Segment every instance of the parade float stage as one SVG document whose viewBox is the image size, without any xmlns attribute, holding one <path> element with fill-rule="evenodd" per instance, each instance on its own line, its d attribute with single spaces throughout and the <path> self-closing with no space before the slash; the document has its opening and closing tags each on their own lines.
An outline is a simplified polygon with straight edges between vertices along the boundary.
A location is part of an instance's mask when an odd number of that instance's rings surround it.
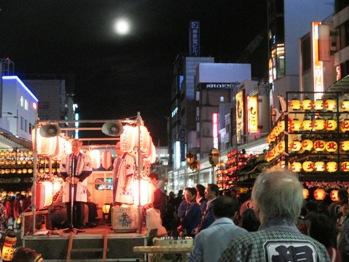
<svg viewBox="0 0 349 262">
<path fill-rule="evenodd" d="M 83 229 L 83 232 L 74 232 L 66 233 L 62 230 L 51 230 L 45 235 L 29 235 L 23 236 L 23 246 L 31 248 L 41 253 L 45 261 L 102 261 L 144 261 L 145 259 L 144 254 L 134 253 L 132 249 L 136 246 L 145 246 L 147 243 L 147 239 L 145 234 L 132 233 L 115 233 L 110 226 L 105 225 L 101 225 L 96 227 Z"/>
</svg>

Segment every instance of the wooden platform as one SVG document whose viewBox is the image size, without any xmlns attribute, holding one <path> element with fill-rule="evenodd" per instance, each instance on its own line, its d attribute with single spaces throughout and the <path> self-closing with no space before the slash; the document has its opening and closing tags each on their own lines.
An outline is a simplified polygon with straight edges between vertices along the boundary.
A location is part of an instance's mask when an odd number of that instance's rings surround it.
<svg viewBox="0 0 349 262">
<path fill-rule="evenodd" d="M 46 261 L 120 261 L 144 261 L 145 259 L 143 254 L 133 252 L 133 248 L 136 246 L 142 246 L 146 245 L 146 238 L 145 234 L 131 233 L 114 233 L 110 226 L 105 225 L 92 228 L 83 229 L 84 232 L 75 233 L 64 233 L 63 230 L 49 231 L 47 235 L 29 235 L 23 236 L 23 246 L 32 248 L 41 253 Z"/>
</svg>

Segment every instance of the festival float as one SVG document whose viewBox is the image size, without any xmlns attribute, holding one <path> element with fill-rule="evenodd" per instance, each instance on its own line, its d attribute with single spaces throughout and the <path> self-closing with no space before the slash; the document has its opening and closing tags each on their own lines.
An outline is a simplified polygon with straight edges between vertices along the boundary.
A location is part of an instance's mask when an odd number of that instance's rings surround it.
<svg viewBox="0 0 349 262">
<path fill-rule="evenodd" d="M 288 102 L 287 111 L 280 116 L 267 138 L 269 149 L 266 155 L 266 159 L 271 166 L 286 167 L 293 172 L 298 173 L 300 179 L 303 183 L 308 193 L 303 194 L 306 198 L 311 197 L 317 200 L 323 200 L 327 195 L 333 201 L 339 198 L 335 197 L 337 190 L 342 187 L 348 188 L 349 182 L 349 100 L 344 96 L 339 93 L 287 92 L 286 98 Z"/>
<path fill-rule="evenodd" d="M 156 156 L 155 148 L 150 135 L 139 113 L 137 117 L 117 120 L 82 120 L 71 122 L 39 121 L 35 126 L 32 133 L 33 148 L 32 157 L 33 164 L 32 211 L 23 213 L 22 234 L 24 246 L 33 248 L 44 255 L 45 259 L 62 259 L 97 258 L 101 259 L 116 258 L 142 258 L 142 254 L 134 254 L 132 248 L 136 246 L 143 246 L 146 242 L 146 233 L 143 229 L 142 212 L 143 206 L 152 202 L 154 188 L 148 177 L 150 172 L 151 164 L 155 162 Z M 83 229 L 83 233 L 73 230 L 68 233 L 62 229 L 53 228 L 59 218 L 67 219 L 65 207 L 61 200 L 63 181 L 59 174 L 60 166 L 63 157 L 72 152 L 71 142 L 72 137 L 77 131 L 81 132 L 82 150 L 91 159 L 92 173 L 85 180 L 90 202 L 97 207 L 98 222 L 95 227 Z M 132 195 L 128 196 L 127 204 L 115 205 L 113 197 L 113 160 L 116 156 L 115 146 L 119 141 L 121 149 L 133 159 L 134 169 L 132 184 Z"/>
</svg>

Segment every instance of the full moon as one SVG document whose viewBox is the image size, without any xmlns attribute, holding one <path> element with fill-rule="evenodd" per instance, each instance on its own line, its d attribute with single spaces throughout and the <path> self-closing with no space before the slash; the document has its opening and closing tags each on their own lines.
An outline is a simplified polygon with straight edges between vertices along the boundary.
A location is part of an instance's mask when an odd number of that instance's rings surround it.
<svg viewBox="0 0 349 262">
<path fill-rule="evenodd" d="M 129 33 L 130 31 L 130 26 L 129 22 L 125 19 L 117 19 L 114 24 L 114 29 L 117 34 L 121 35 L 125 35 Z"/>
</svg>

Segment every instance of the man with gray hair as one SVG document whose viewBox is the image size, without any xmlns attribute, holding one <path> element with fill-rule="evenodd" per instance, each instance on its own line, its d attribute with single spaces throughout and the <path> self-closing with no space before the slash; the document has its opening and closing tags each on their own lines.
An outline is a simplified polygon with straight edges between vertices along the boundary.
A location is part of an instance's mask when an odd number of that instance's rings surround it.
<svg viewBox="0 0 349 262">
<path fill-rule="evenodd" d="M 324 246 L 315 240 L 299 232 L 295 224 L 301 210 L 303 199 L 302 192 L 303 188 L 296 175 L 291 173 L 281 168 L 280 170 L 268 171 L 258 176 L 253 187 L 252 194 L 252 199 L 254 203 L 256 212 L 261 223 L 259 231 L 249 233 L 232 241 L 229 246 L 222 255 L 219 261 L 287 261 L 291 262 L 300 261 L 331 261 Z"/>
</svg>

